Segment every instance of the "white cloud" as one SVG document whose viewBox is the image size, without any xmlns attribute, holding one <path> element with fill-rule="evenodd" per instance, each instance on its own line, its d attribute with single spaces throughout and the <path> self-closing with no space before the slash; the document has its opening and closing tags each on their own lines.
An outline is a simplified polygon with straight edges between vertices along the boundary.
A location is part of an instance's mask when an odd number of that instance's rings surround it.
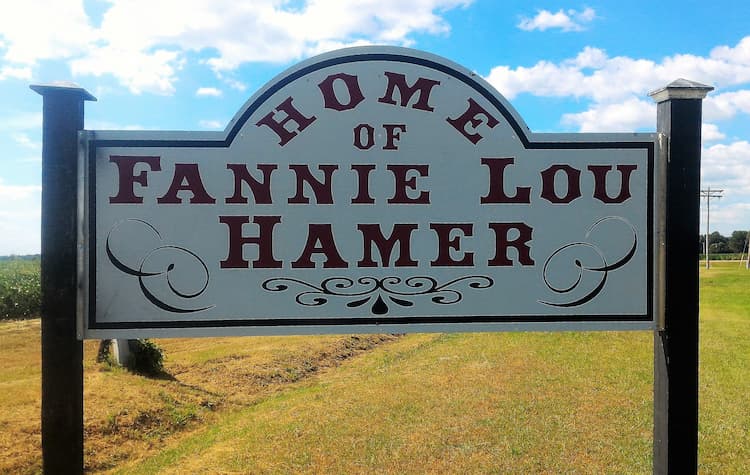
<svg viewBox="0 0 750 475">
<path fill-rule="evenodd" d="M 573 66 L 578 69 L 599 69 L 606 66 L 608 58 L 604 50 L 587 46 L 574 58 L 566 61 L 566 65 Z"/>
<path fill-rule="evenodd" d="M 630 98 L 620 103 L 604 104 L 597 104 L 585 112 L 564 114 L 562 120 L 563 125 L 576 125 L 580 132 L 630 132 L 644 127 L 655 128 L 656 116 L 656 108 L 652 101 Z"/>
<path fill-rule="evenodd" d="M 32 113 L 24 112 L 6 111 L 6 115 L 0 117 L 0 129 L 5 130 L 37 130 L 41 129 L 43 121 L 43 116 L 41 112 L 36 112 Z"/>
<path fill-rule="evenodd" d="M 1 179 L 0 181 L 0 201 L 4 202 L 11 201 L 24 201 L 39 195 L 41 191 L 41 186 L 31 185 L 5 185 Z"/>
<path fill-rule="evenodd" d="M 240 81 L 233 77 L 229 76 L 225 74 L 220 71 L 214 71 L 217 78 L 226 84 L 231 88 L 238 91 L 244 92 L 248 86 L 244 83 Z"/>
<path fill-rule="evenodd" d="M 709 95 L 704 102 L 704 117 L 709 120 L 725 120 L 730 119 L 739 113 L 750 114 L 750 90 L 740 90 L 736 91 Z"/>
<path fill-rule="evenodd" d="M 280 0 L 259 0 L 251 2 L 239 2 L 235 0 L 111 0 L 98 27 L 94 27 L 85 12 L 81 0 L 40 0 L 29 5 L 6 10 L 0 20 L 0 36 L 6 47 L 4 61 L 15 64 L 31 65 L 42 59 L 68 59 L 75 75 L 112 75 L 133 93 L 173 94 L 181 67 L 196 55 L 216 73 L 231 71 L 248 62 L 284 63 L 341 46 L 377 43 L 410 45 L 414 34 L 448 34 L 450 27 L 441 14 L 448 10 L 469 5 L 473 0 L 424 0 L 409 2 L 398 0 L 357 0 L 342 2 L 335 0 L 309 0 L 294 3 Z M 242 83 L 230 82 L 230 87 L 243 88 Z M 22 70 L 9 70 L 20 75 Z"/>
<path fill-rule="evenodd" d="M 112 74 L 134 94 L 149 92 L 162 95 L 169 95 L 175 92 L 176 73 L 184 64 L 184 60 L 180 52 L 163 49 L 158 49 L 152 52 L 146 52 L 125 48 L 108 46 L 91 50 L 85 57 L 71 61 L 71 69 L 75 75 L 92 75 L 99 77 L 105 74 Z"/>
<path fill-rule="evenodd" d="M 222 91 L 216 88 L 210 87 L 201 87 L 195 92 L 196 96 L 203 97 L 219 97 L 222 95 Z"/>
<path fill-rule="evenodd" d="M 529 93 L 539 96 L 547 96 L 589 98 L 599 102 L 613 102 L 635 95 L 643 97 L 650 91 L 662 87 L 678 78 L 685 78 L 718 87 L 730 87 L 750 82 L 750 54 L 745 51 L 750 49 L 750 36 L 745 38 L 735 48 L 723 47 L 715 48 L 708 57 L 680 54 L 664 58 L 661 62 L 622 56 L 610 57 L 601 49 L 587 47 L 575 57 L 557 63 L 541 61 L 530 67 L 520 66 L 514 69 L 506 66 L 498 66 L 492 69 L 486 79 L 508 98 L 512 98 L 522 93 Z"/>
<path fill-rule="evenodd" d="M 0 80 L 11 78 L 25 80 L 30 80 L 32 76 L 32 72 L 31 68 L 27 66 L 19 67 L 7 66 L 3 66 L 0 70 Z"/>
<path fill-rule="evenodd" d="M 750 37 L 746 37 L 740 41 L 737 46 L 733 47 L 725 46 L 725 45 L 714 48 L 711 53 L 712 57 L 730 62 L 743 63 L 747 64 L 750 63 Z"/>
<path fill-rule="evenodd" d="M 247 62 L 265 62 L 282 63 L 343 46 L 377 43 L 408 45 L 413 42 L 411 35 L 418 33 L 446 34 L 451 28 L 441 15 L 446 10 L 469 5 L 472 0 L 424 0 L 413 2 L 398 0 L 358 0 L 343 2 L 336 0 L 307 0 L 300 5 L 276 0 L 241 2 L 234 0 L 167 0 L 156 2 L 149 0 L 111 1 L 98 27 L 93 26 L 80 0 L 40 0 L 33 2 L 19 3 L 0 16 L 0 38 L 4 47 L 4 64 L 0 65 L 0 79 L 11 77 L 30 78 L 31 66 L 44 59 L 64 59 L 70 61 L 73 74 L 99 76 L 110 74 L 133 93 L 173 94 L 178 73 L 192 54 L 210 55 L 205 61 L 215 72 L 230 71 Z"/>
<path fill-rule="evenodd" d="M 712 142 L 725 139 L 726 135 L 720 131 L 717 125 L 709 123 L 702 123 L 702 138 L 703 142 Z"/>
<path fill-rule="evenodd" d="M 750 193 L 750 149 L 750 143 L 744 140 L 725 144 L 717 144 L 704 149 L 702 156 L 702 183 L 724 187 L 730 187 L 736 190 L 743 190 L 743 193 Z"/>
<path fill-rule="evenodd" d="M 243 92 L 247 90 L 247 85 L 244 83 L 240 81 L 228 78 L 224 78 L 224 81 L 233 89 Z"/>
<path fill-rule="evenodd" d="M 502 94 L 510 99 L 524 93 L 545 97 L 564 97 L 587 101 L 585 111 L 565 114 L 561 119 L 561 125 L 575 128 L 583 132 L 621 132 L 645 129 L 653 130 L 655 126 L 655 106 L 647 96 L 649 92 L 662 87 L 679 78 L 686 78 L 717 87 L 718 91 L 711 94 L 705 100 L 704 117 L 708 123 L 703 130 L 704 143 L 726 139 L 715 122 L 732 119 L 739 114 L 750 114 L 750 89 L 740 88 L 750 82 L 750 35 L 733 47 L 721 46 L 713 49 L 708 56 L 677 54 L 658 61 L 621 56 L 609 57 L 604 50 L 587 46 L 575 56 L 558 62 L 541 61 L 529 67 L 523 66 L 512 68 L 503 65 L 492 68 L 486 79 Z M 721 92 L 721 87 L 737 89 Z"/>
<path fill-rule="evenodd" d="M 701 185 L 724 189 L 724 198 L 712 206 L 712 221 L 716 230 L 726 234 L 736 229 L 748 228 L 750 220 L 750 142 L 740 139 L 729 143 L 717 143 L 728 139 L 721 129 L 722 122 L 734 119 L 741 114 L 750 114 L 750 37 L 746 37 L 733 47 L 722 46 L 714 49 L 706 56 L 678 54 L 658 60 L 624 57 L 610 57 L 601 49 L 586 47 L 575 56 L 558 62 L 542 61 L 527 67 L 510 68 L 504 65 L 493 68 L 487 78 L 500 92 L 510 98 L 526 93 L 537 96 L 572 98 L 583 103 L 583 112 L 563 114 L 560 124 L 584 132 L 624 132 L 642 129 L 655 130 L 656 106 L 647 95 L 651 91 L 662 87 L 679 78 L 685 78 L 718 87 L 704 101 L 703 149 L 701 173 Z"/>
<path fill-rule="evenodd" d="M 0 177 L 0 237 L 0 255 L 38 253 L 40 248 L 41 187 L 37 186 L 30 186 L 8 185 Z"/>
<path fill-rule="evenodd" d="M 731 202 L 724 200 L 712 200 L 711 205 L 711 232 L 718 231 L 724 235 L 729 235 L 736 230 L 748 230 L 750 221 L 750 203 L 744 202 Z M 705 229 L 705 221 L 703 221 L 700 228 L 703 233 Z M 705 213 L 701 212 L 701 220 L 705 219 Z M 718 225 L 719 229 L 715 229 Z"/>
<path fill-rule="evenodd" d="M 19 255 L 36 254 L 40 252 L 41 243 L 40 214 L 29 214 L 28 211 L 22 211 L 6 212 L 0 208 L 0 233 L 4 237 L 0 242 L 0 255 Z"/>
<path fill-rule="evenodd" d="M 323 40 L 319 42 L 309 49 L 306 55 L 309 56 L 320 54 L 329 51 L 345 48 L 363 46 L 368 46 L 377 43 L 381 44 L 388 43 L 395 43 L 404 46 L 410 46 L 414 43 L 409 39 L 400 42 L 390 41 L 375 41 L 364 39 L 359 39 L 361 40 L 349 41 Z"/>
<path fill-rule="evenodd" d="M 12 135 L 13 140 L 19 145 L 25 148 L 32 149 L 41 149 L 41 144 L 32 140 L 27 134 L 23 133 L 16 133 Z"/>
<path fill-rule="evenodd" d="M 200 127 L 206 129 L 223 129 L 225 124 L 217 120 L 200 120 L 199 123 Z"/>
<path fill-rule="evenodd" d="M 738 229 L 747 229 L 750 225 L 750 166 L 750 143 L 744 140 L 723 144 L 718 144 L 703 148 L 701 168 L 701 186 L 724 190 L 723 199 L 711 201 L 711 215 L 712 229 L 715 225 L 719 231 L 726 234 Z M 705 210 L 705 200 L 702 200 L 702 206 Z M 705 213 L 702 213 L 701 219 L 705 219 Z"/>
<path fill-rule="evenodd" d="M 5 50 L 4 59 L 9 62 L 24 65 L 33 65 L 41 60 L 67 58 L 84 52 L 98 37 L 86 14 L 81 0 L 36 0 L 32 2 L 14 2 L 12 8 L 8 5 L 0 16 L 0 34 Z"/>
<path fill-rule="evenodd" d="M 492 69 L 486 79 L 498 89 L 502 94 L 511 99 L 522 93 L 530 93 L 537 96 L 560 97 L 592 98 L 599 101 L 621 99 L 635 93 L 644 95 L 648 91 L 664 85 L 677 77 L 666 80 L 655 76 L 655 64 L 647 60 L 640 60 L 623 57 L 609 58 L 602 49 L 587 47 L 575 57 L 556 63 L 541 61 L 530 67 L 520 66 L 514 69 L 504 66 L 499 66 Z"/>
<path fill-rule="evenodd" d="M 533 31 L 535 30 L 544 31 L 548 29 L 560 29 L 565 32 L 576 31 L 582 31 L 584 28 L 584 24 L 589 23 L 597 17 L 594 9 L 590 8 L 586 8 L 581 12 L 571 9 L 564 11 L 562 9 L 555 13 L 545 10 L 538 10 L 537 15 L 532 18 L 523 17 L 517 27 L 525 31 Z"/>
<path fill-rule="evenodd" d="M 135 124 L 124 125 L 112 122 L 107 121 L 95 120 L 90 120 L 86 119 L 85 124 L 86 129 L 91 130 L 127 130 L 132 131 L 143 130 L 147 130 L 147 128 L 141 125 Z"/>
</svg>

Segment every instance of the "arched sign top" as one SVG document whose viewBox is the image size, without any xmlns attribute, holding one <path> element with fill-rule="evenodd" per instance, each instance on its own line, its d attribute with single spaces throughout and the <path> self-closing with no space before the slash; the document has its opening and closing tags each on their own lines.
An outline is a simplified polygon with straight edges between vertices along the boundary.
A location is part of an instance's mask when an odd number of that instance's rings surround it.
<svg viewBox="0 0 750 475">
<path fill-rule="evenodd" d="M 356 66 L 382 78 L 383 93 L 387 92 L 389 87 L 396 89 L 397 94 L 403 91 L 397 87 L 410 88 L 420 94 L 430 95 L 434 87 L 452 87 L 430 82 L 426 83 L 423 89 L 413 89 L 417 86 L 408 82 L 416 82 L 425 75 L 449 76 L 474 91 L 481 97 L 494 106 L 493 116 L 505 121 L 523 143 L 528 146 L 530 129 L 505 97 L 479 75 L 458 64 L 439 56 L 409 48 L 386 46 L 362 46 L 342 49 L 319 55 L 301 62 L 279 74 L 260 89 L 243 105 L 225 129 L 226 141 L 230 143 L 254 113 L 273 95 L 297 81 L 304 81 L 307 76 L 324 71 L 342 71 L 351 66 Z M 384 72 L 398 71 L 409 68 L 415 77 L 410 78 L 402 71 L 393 74 L 404 74 L 404 81 L 400 83 L 395 82 L 394 76 L 383 76 Z M 427 103 L 429 98 L 419 98 Z M 408 103 L 408 99 L 396 97 Z"/>
<path fill-rule="evenodd" d="M 469 330 L 646 328 L 653 325 L 653 183 L 655 144 L 653 134 L 532 134 L 506 99 L 479 76 L 449 61 L 427 53 L 396 47 L 358 47 L 327 53 L 305 61 L 280 74 L 251 97 L 222 132 L 84 131 L 81 152 L 85 173 L 83 282 L 84 335 L 94 337 L 343 332 L 465 331 Z"/>
</svg>

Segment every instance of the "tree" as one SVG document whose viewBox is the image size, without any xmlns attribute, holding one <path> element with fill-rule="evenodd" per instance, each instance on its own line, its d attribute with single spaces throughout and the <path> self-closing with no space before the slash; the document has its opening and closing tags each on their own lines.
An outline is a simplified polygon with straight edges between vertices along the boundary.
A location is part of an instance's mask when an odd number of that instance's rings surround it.
<svg viewBox="0 0 750 475">
<path fill-rule="evenodd" d="M 709 250 L 711 254 L 734 253 L 742 253 L 746 245 L 748 237 L 748 231 L 734 231 L 730 237 L 723 236 L 720 232 L 714 231 L 709 236 Z M 705 253 L 705 235 L 700 233 L 698 242 L 699 246 L 699 253 L 701 254 Z"/>
<path fill-rule="evenodd" d="M 747 231 L 734 231 L 727 241 L 727 245 L 730 252 L 735 253 L 740 253 L 744 252 L 746 244 L 748 233 Z"/>
<path fill-rule="evenodd" d="M 728 248 L 727 244 L 728 238 L 722 235 L 717 231 L 713 231 L 709 236 L 709 253 L 713 254 L 718 253 L 724 253 L 728 252 Z"/>
</svg>

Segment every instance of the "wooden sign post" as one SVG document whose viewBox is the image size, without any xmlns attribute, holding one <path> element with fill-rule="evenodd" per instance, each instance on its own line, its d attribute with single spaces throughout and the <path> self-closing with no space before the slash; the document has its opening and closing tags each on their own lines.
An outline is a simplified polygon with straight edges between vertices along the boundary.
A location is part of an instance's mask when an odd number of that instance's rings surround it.
<svg viewBox="0 0 750 475">
<path fill-rule="evenodd" d="M 33 90 L 43 96 L 42 206 L 41 276 L 42 346 L 42 434 L 43 469 L 46 474 L 83 473 L 83 344 L 77 337 L 78 247 L 78 133 L 84 126 L 84 100 L 97 100 L 86 91 L 73 84 L 31 85 Z"/>
<path fill-rule="evenodd" d="M 698 250 L 700 195 L 701 124 L 702 99 L 714 88 L 685 80 L 678 80 L 650 94 L 657 103 L 657 130 L 660 135 L 662 155 L 659 166 L 664 179 L 666 201 L 660 245 L 665 267 L 662 271 L 662 308 L 659 317 L 659 327 L 654 334 L 654 452 L 653 471 L 658 474 L 679 474 L 696 473 L 698 465 L 698 366 L 699 304 Z"/>
</svg>

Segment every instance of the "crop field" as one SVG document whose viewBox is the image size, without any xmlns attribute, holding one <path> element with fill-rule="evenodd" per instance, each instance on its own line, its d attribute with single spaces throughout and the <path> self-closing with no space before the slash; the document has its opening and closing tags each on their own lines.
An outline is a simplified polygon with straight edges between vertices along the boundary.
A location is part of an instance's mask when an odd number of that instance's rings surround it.
<svg viewBox="0 0 750 475">
<path fill-rule="evenodd" d="M 0 320 L 26 318 L 38 316 L 40 311 L 40 277 L 39 256 L 33 257 L 17 257 L 0 259 Z"/>
<path fill-rule="evenodd" d="M 648 332 L 505 333 L 174 339 L 155 340 L 165 351 L 165 373 L 157 378 L 148 378 L 96 361 L 97 341 L 85 341 L 85 464 L 90 473 L 592 473 L 650 473 L 652 460 L 652 335 Z M 736 263 L 715 263 L 710 270 L 701 269 L 700 444 L 700 472 L 706 474 L 750 474 L 750 342 L 750 272 Z M 39 319 L 0 321 L 0 454 L 0 473 L 36 473 L 40 472 L 40 400 Z"/>
</svg>

